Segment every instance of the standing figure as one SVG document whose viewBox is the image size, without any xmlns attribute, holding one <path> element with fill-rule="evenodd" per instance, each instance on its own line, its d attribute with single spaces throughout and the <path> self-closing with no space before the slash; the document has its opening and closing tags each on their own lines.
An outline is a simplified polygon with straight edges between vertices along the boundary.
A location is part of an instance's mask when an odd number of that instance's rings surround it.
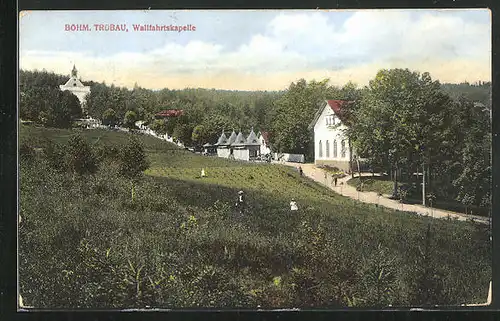
<svg viewBox="0 0 500 321">
<path fill-rule="evenodd" d="M 298 207 L 296 202 L 293 198 L 290 203 L 290 210 L 293 211 L 298 211 Z"/>
<path fill-rule="evenodd" d="M 303 171 L 300 165 L 299 168 L 299 172 L 300 176 L 303 176 Z"/>
<path fill-rule="evenodd" d="M 202 168 L 201 173 L 201 177 L 206 177 L 206 176 L 204 168 Z"/>
<path fill-rule="evenodd" d="M 241 189 L 238 193 L 238 198 L 236 203 L 236 207 L 239 209 L 239 213 L 242 214 L 244 213 L 245 201 L 244 193 Z"/>
<path fill-rule="evenodd" d="M 336 175 L 334 178 L 334 182 L 335 188 L 337 185 L 337 181 L 338 179 Z"/>
</svg>

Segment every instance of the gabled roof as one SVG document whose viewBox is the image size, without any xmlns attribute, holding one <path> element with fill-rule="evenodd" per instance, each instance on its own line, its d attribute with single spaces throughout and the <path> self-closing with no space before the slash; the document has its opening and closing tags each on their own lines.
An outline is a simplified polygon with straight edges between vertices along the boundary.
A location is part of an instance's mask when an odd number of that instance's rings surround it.
<svg viewBox="0 0 500 321">
<path fill-rule="evenodd" d="M 224 130 L 223 130 L 221 135 L 218 140 L 216 144 L 214 144 L 215 146 L 220 145 L 229 145 L 228 140 L 224 132 Z"/>
<path fill-rule="evenodd" d="M 76 77 L 72 77 L 62 86 L 67 87 L 85 87 L 81 81 L 77 78 Z"/>
<path fill-rule="evenodd" d="M 234 143 L 235 139 L 236 141 L 237 135 L 234 130 L 233 130 L 229 138 L 228 139 L 228 143 L 229 145 L 233 143 Z"/>
<path fill-rule="evenodd" d="M 231 145 L 232 146 L 245 146 L 246 144 L 246 140 L 242 132 L 241 133 L 240 131 L 235 140 Z"/>
<path fill-rule="evenodd" d="M 319 108 L 315 115 L 313 120 L 308 127 L 309 129 L 313 129 L 319 118 L 327 106 L 330 108 L 341 121 L 344 121 L 344 116 L 342 111 L 343 107 L 347 105 L 348 104 L 353 103 L 353 101 L 341 100 L 325 100 L 325 101 L 321 103 Z"/>
<path fill-rule="evenodd" d="M 261 131 L 260 133 L 259 131 L 259 136 L 263 136 L 262 137 L 266 145 L 269 145 L 269 137 L 270 133 L 266 131 Z"/>
<path fill-rule="evenodd" d="M 252 127 L 251 131 L 246 141 L 246 145 L 260 145 L 260 144 L 256 135 L 254 132 L 253 127 Z"/>
</svg>

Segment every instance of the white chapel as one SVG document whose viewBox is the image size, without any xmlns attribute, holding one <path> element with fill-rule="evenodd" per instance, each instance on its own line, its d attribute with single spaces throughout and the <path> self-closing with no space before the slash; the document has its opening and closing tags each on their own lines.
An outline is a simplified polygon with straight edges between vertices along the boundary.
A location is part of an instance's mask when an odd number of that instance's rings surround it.
<svg viewBox="0 0 500 321">
<path fill-rule="evenodd" d="M 78 79 L 77 74 L 77 70 L 75 66 L 76 65 L 74 65 L 72 70 L 70 79 L 63 85 L 60 85 L 60 90 L 64 91 L 67 90 L 73 93 L 79 100 L 82 107 L 83 109 L 86 99 L 86 95 L 90 93 L 90 86 L 84 86 L 82 82 Z"/>
</svg>

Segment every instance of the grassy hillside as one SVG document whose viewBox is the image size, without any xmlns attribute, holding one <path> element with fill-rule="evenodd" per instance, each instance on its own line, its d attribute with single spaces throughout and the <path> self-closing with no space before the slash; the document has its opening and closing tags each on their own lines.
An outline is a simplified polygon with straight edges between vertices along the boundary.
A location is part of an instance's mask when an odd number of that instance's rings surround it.
<svg viewBox="0 0 500 321">
<path fill-rule="evenodd" d="M 140 136 L 152 164 L 135 186 L 135 198 L 131 198 L 131 182 L 119 175 L 114 161 L 103 162 L 96 174 L 86 177 L 74 176 L 50 166 L 39 151 L 36 159 L 21 161 L 20 208 L 23 219 L 19 236 L 21 293 L 27 304 L 39 307 L 258 307 L 326 307 L 440 304 L 454 304 L 485 301 L 491 274 L 491 251 L 486 227 L 464 222 L 433 220 L 357 202 L 337 195 L 316 183 L 298 175 L 293 169 L 278 165 L 254 164 L 192 154 L 173 145 L 147 136 Z M 21 126 L 21 141 L 44 149 L 46 138 L 64 143 L 73 132 Z M 89 141 L 110 148 L 127 142 L 127 133 L 91 130 L 82 132 Z M 239 189 L 246 191 L 249 208 L 245 217 L 237 216 L 233 207 Z M 299 213 L 290 213 L 288 203 L 295 197 L 299 206 Z M 202 166 L 209 177 L 198 177 Z"/>
</svg>

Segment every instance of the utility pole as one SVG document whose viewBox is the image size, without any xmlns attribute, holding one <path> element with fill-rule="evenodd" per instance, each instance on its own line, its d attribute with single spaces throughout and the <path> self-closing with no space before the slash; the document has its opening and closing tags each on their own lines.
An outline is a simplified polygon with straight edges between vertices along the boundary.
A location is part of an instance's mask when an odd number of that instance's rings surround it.
<svg viewBox="0 0 500 321">
<path fill-rule="evenodd" d="M 426 183 L 425 178 L 426 175 L 425 170 L 425 161 L 422 166 L 423 171 L 422 186 L 422 201 L 423 206 L 426 206 L 426 191 L 425 187 Z"/>
</svg>

